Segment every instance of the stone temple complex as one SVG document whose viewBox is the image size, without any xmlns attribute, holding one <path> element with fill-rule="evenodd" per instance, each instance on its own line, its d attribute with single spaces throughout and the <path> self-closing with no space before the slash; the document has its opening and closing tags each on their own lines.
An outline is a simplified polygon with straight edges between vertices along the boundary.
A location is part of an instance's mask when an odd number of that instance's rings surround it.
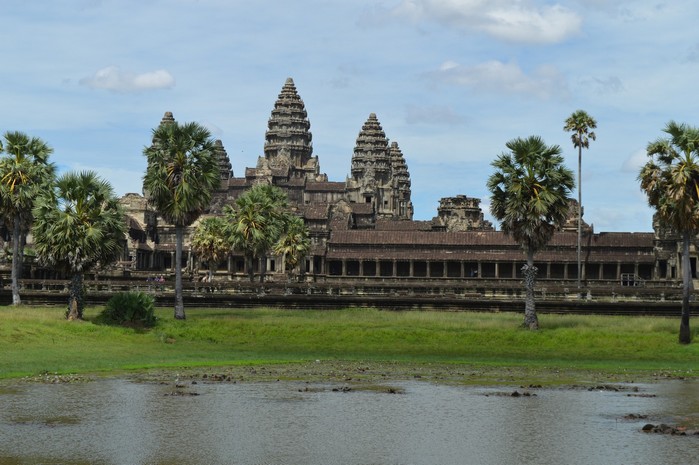
<svg viewBox="0 0 699 465">
<path fill-rule="evenodd" d="M 371 113 L 359 130 L 345 181 L 330 181 L 321 170 L 319 157 L 313 154 L 311 127 L 304 103 L 290 77 L 283 86 L 269 118 L 264 144 L 264 155 L 260 156 L 255 167 L 245 168 L 242 176 L 235 177 L 231 162 L 221 141 L 216 141 L 222 183 L 205 215 L 219 215 L 223 208 L 255 183 L 268 183 L 279 187 L 286 193 L 293 212 L 303 218 L 310 231 L 312 247 L 301 269 L 306 281 L 373 282 L 389 280 L 407 283 L 454 280 L 494 281 L 519 278 L 525 257 L 519 246 L 485 219 L 478 199 L 460 195 L 441 199 L 435 217 L 429 221 L 414 221 L 409 166 L 397 142 L 389 141 L 375 113 Z M 677 240 L 668 232 L 644 233 L 595 233 L 590 226 L 584 225 L 582 278 L 586 283 L 611 282 L 638 285 L 647 281 L 672 281 L 680 276 Z M 128 194 L 120 200 L 128 213 L 129 231 L 122 264 L 132 272 L 168 272 L 174 268 L 174 229 L 148 207 L 146 198 L 137 194 Z M 572 217 L 567 226 L 555 235 L 549 245 L 535 256 L 540 279 L 564 281 L 577 279 L 577 246 L 576 219 Z M 217 280 L 245 280 L 244 257 L 234 252 L 218 269 Z M 286 280 L 280 258 L 269 255 L 266 260 L 267 280 Z M 205 270 L 185 244 L 183 267 L 194 276 Z M 173 114 L 166 112 L 162 122 L 173 121 Z"/>
</svg>

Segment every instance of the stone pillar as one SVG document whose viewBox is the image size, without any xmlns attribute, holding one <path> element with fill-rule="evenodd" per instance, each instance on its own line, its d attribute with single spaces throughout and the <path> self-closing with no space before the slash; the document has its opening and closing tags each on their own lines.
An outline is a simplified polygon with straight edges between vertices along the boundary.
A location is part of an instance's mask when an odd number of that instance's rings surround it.
<svg viewBox="0 0 699 465">
<path fill-rule="evenodd" d="M 621 263 L 619 262 L 617 262 L 616 273 L 616 280 L 618 280 L 620 279 L 621 271 Z"/>
<path fill-rule="evenodd" d="M 494 264 L 494 272 L 495 278 L 499 278 L 499 262 L 496 261 Z"/>
<path fill-rule="evenodd" d="M 175 263 L 175 252 L 171 252 L 170 254 L 171 258 L 171 271 L 173 271 L 177 268 L 174 268 L 179 265 Z"/>
<path fill-rule="evenodd" d="M 414 261 L 415 260 L 411 259 L 409 261 L 409 275 L 410 277 L 414 277 Z"/>
<path fill-rule="evenodd" d="M 570 264 L 566 263 L 564 265 L 564 272 L 563 279 L 566 280 L 568 279 L 569 275 L 568 268 L 569 270 L 569 265 Z"/>
<path fill-rule="evenodd" d="M 341 274 L 342 276 L 346 276 L 347 274 L 347 266 L 346 259 L 342 259 L 341 262 L 342 263 L 341 270 Z"/>
<path fill-rule="evenodd" d="M 482 276 L 482 263 L 483 262 L 479 261 L 477 263 L 477 272 L 478 276 L 476 277 L 481 278 Z"/>
<path fill-rule="evenodd" d="M 551 278 L 551 264 L 552 263 L 548 262 L 546 264 L 546 278 L 549 279 Z"/>
<path fill-rule="evenodd" d="M 392 277 L 397 277 L 397 261 L 398 260 L 394 259 L 392 261 Z"/>
<path fill-rule="evenodd" d="M 364 260 L 359 259 L 359 270 L 358 272 L 359 276 L 364 276 L 364 268 L 363 266 Z"/>
<path fill-rule="evenodd" d="M 430 260 L 426 260 L 426 277 L 429 278 L 431 277 L 431 264 Z"/>
</svg>

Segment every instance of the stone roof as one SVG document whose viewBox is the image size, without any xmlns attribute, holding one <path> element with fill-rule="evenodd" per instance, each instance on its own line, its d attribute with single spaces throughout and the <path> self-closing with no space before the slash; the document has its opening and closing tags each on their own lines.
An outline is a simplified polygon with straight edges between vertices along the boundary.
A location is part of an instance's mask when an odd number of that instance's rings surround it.
<svg viewBox="0 0 699 465">
<path fill-rule="evenodd" d="M 247 186 L 247 180 L 244 178 L 230 178 L 228 182 L 229 187 L 236 187 Z"/>
<path fill-rule="evenodd" d="M 346 188 L 346 184 L 343 182 L 306 182 L 306 192 L 343 192 Z"/>
<path fill-rule="evenodd" d="M 375 225 L 375 230 L 380 231 L 430 231 L 432 228 L 432 221 L 417 221 L 397 220 L 378 218 Z"/>
<path fill-rule="evenodd" d="M 501 232 L 489 231 L 465 232 L 419 231 L 411 230 L 391 230 L 387 231 L 365 230 L 351 230 L 331 234 L 331 242 L 339 244 L 360 244 L 385 246 L 390 245 L 406 245 L 413 244 L 423 246 L 462 246 L 471 245 L 520 247 L 513 240 Z M 352 204 L 356 206 L 365 204 Z"/>
<path fill-rule="evenodd" d="M 328 218 L 329 206 L 328 204 L 311 204 L 305 205 L 302 209 L 302 216 L 307 220 L 325 220 Z"/>
<path fill-rule="evenodd" d="M 523 252 L 519 244 L 500 231 L 478 231 L 456 232 L 344 230 L 346 231 L 333 231 L 328 241 L 328 258 L 371 258 L 454 260 L 509 261 L 524 260 Z M 653 233 L 607 233 L 583 246 L 584 259 L 590 263 L 629 262 L 654 263 Z M 547 247 L 536 254 L 535 261 L 551 261 L 572 262 L 576 261 L 577 235 L 573 233 L 556 233 Z"/>
<path fill-rule="evenodd" d="M 513 249 L 488 252 L 475 248 L 461 248 L 456 250 L 421 248 L 394 248 L 390 247 L 366 248 L 353 247 L 352 249 L 340 249 L 330 248 L 327 253 L 326 259 L 338 259 L 371 260 L 375 259 L 396 260 L 421 260 L 444 261 L 518 262 L 523 263 L 527 260 L 522 250 L 517 248 Z M 585 262 L 590 264 L 609 263 L 628 263 L 653 264 L 655 260 L 653 254 L 646 254 L 640 255 L 632 253 L 628 254 L 610 253 L 597 251 L 586 256 Z M 576 256 L 574 252 L 568 251 L 564 253 L 544 250 L 536 254 L 535 263 L 553 262 L 558 263 L 576 263 Z"/>
<path fill-rule="evenodd" d="M 374 213 L 372 204 L 366 203 L 353 203 L 349 204 L 351 208 L 353 213 L 359 215 L 370 215 Z"/>
</svg>

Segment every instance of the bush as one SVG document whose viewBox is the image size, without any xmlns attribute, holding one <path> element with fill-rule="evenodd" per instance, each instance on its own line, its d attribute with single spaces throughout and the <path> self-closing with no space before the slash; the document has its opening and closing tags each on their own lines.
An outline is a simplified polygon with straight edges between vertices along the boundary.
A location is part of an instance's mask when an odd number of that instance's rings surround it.
<svg viewBox="0 0 699 465">
<path fill-rule="evenodd" d="M 156 322 L 156 318 L 154 314 L 154 300 L 151 295 L 141 292 L 125 292 L 116 294 L 110 298 L 100 316 L 103 321 L 108 324 L 117 324 L 127 326 L 152 327 Z"/>
</svg>

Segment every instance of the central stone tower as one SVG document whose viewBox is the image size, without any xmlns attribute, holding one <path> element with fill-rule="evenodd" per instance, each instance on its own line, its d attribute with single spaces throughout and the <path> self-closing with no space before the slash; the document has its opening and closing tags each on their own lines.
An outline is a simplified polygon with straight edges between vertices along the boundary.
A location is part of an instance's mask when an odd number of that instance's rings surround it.
<svg viewBox="0 0 699 465">
<path fill-rule="evenodd" d="M 308 180 L 321 181 L 326 180 L 326 176 L 320 174 L 318 158 L 312 156 L 312 135 L 310 131 L 310 125 L 304 103 L 298 94 L 292 78 L 287 78 L 271 113 L 265 137 L 264 156 L 258 159 L 257 172 L 259 176 L 266 177 L 271 176 L 278 179 L 303 178 Z"/>
</svg>

